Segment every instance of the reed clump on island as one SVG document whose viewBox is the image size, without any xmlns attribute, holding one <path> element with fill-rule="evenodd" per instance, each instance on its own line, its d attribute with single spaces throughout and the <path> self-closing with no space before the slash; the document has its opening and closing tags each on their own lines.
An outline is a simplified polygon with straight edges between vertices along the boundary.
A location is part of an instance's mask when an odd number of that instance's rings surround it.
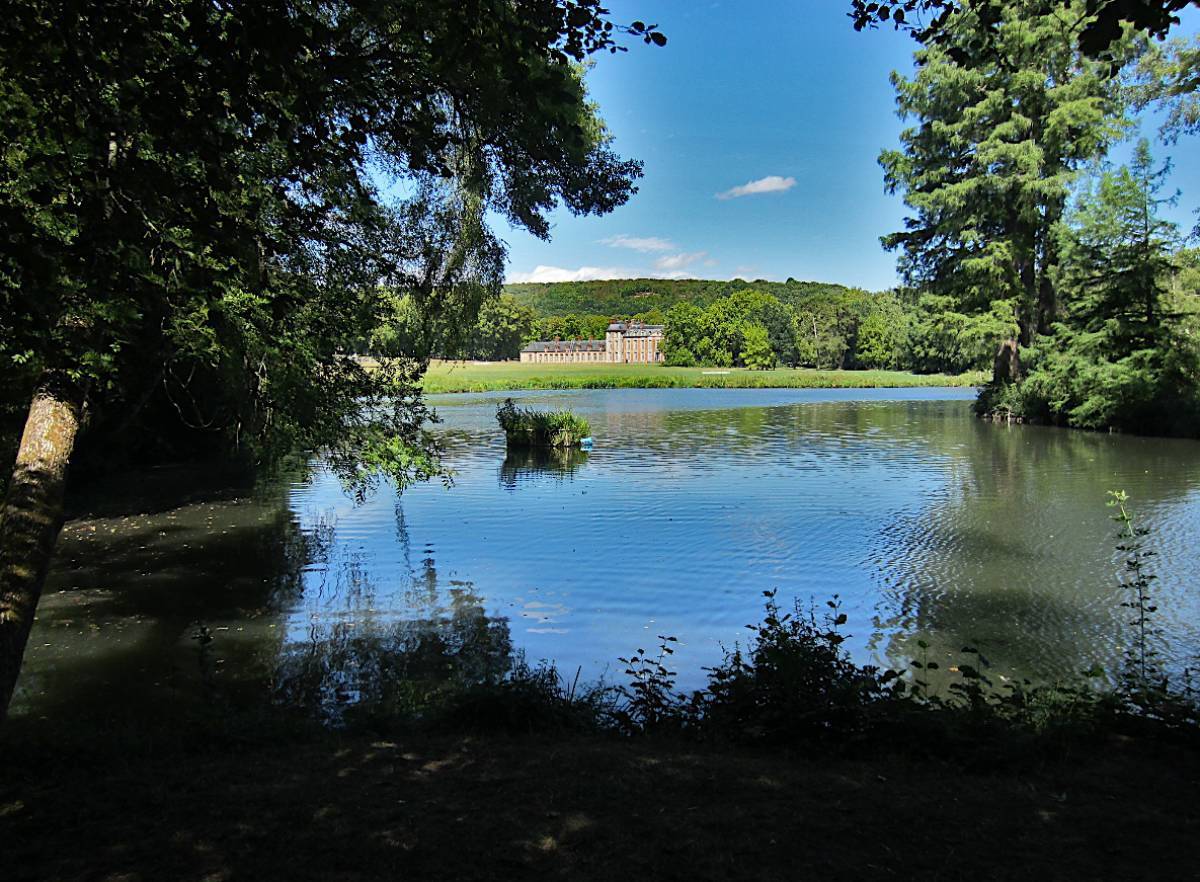
<svg viewBox="0 0 1200 882">
<path fill-rule="evenodd" d="M 538 411 L 517 406 L 510 397 L 497 409 L 497 420 L 505 433 L 508 446 L 512 448 L 555 448 L 562 449 L 579 447 L 582 441 L 590 435 L 590 426 L 588 420 L 568 410 L 556 411 Z"/>
</svg>

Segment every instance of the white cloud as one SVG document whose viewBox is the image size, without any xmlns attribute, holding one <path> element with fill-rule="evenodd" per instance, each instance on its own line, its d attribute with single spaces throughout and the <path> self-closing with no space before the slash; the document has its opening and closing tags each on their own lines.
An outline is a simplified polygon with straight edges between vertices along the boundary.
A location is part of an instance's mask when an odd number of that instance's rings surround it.
<svg viewBox="0 0 1200 882">
<path fill-rule="evenodd" d="M 667 272 L 680 270 L 706 257 L 707 251 L 690 252 L 671 255 L 666 255 L 655 260 L 654 265 L 656 270 Z"/>
<path fill-rule="evenodd" d="M 751 195 L 780 192 L 790 189 L 796 185 L 796 179 L 792 177 L 784 177 L 776 175 L 770 175 L 732 188 L 723 192 L 716 194 L 716 198 L 726 200 Z"/>
<path fill-rule="evenodd" d="M 567 269 L 553 266 L 537 265 L 532 272 L 525 273 L 517 272 L 509 273 L 507 280 L 510 283 L 540 283 L 585 281 L 632 278 L 637 274 L 618 267 L 601 267 L 583 266 L 576 269 Z"/>
<path fill-rule="evenodd" d="M 674 243 L 669 240 L 658 237 L 637 237 L 621 234 L 600 240 L 600 243 L 611 247 L 628 248 L 643 253 L 670 251 L 677 247 Z"/>
</svg>

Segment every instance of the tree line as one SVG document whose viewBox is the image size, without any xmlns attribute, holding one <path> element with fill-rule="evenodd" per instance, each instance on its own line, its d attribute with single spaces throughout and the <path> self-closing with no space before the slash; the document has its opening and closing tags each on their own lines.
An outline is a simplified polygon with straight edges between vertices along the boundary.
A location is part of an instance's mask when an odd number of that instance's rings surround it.
<svg viewBox="0 0 1200 882">
<path fill-rule="evenodd" d="M 405 298 L 364 344 L 361 351 L 395 355 L 424 346 L 438 357 L 485 360 L 517 359 L 522 347 L 532 340 L 602 339 L 611 320 L 618 319 L 665 325 L 664 354 L 667 366 L 905 370 L 917 373 L 960 373 L 992 370 L 999 344 L 1021 333 L 1012 301 L 995 299 L 979 309 L 966 308 L 953 294 L 903 287 L 877 293 L 833 284 L 785 301 L 756 287 L 738 287 L 730 294 L 707 299 L 706 306 L 682 298 L 665 310 L 657 307 L 633 313 L 572 312 L 539 316 L 533 307 L 507 292 L 480 305 L 477 319 L 464 328 L 444 328 L 434 341 L 420 339 L 416 309 Z M 1113 211 L 1136 212 L 1139 198 L 1154 200 L 1163 175 L 1150 169 L 1147 148 L 1140 149 L 1133 167 L 1098 174 L 1058 232 L 1067 256 L 1063 279 L 1082 279 L 1088 270 L 1073 263 L 1085 255 L 1078 243 L 1097 235 L 1096 227 L 1110 222 Z M 1174 359 L 1181 370 L 1200 336 L 1200 251 L 1179 246 L 1180 237 L 1172 233 L 1174 245 L 1156 258 L 1154 290 L 1161 289 L 1162 308 L 1151 304 L 1151 314 L 1175 330 Z M 1118 255 L 1117 243 L 1107 239 L 1091 246 L 1093 256 Z M 1049 411 L 1033 412 L 1033 399 L 1024 399 L 1019 412 L 1032 418 L 1051 419 Z M 1055 369 L 1060 379 L 1075 374 L 1068 361 L 1058 360 Z M 1153 225 L 1160 235 L 1170 234 L 1170 225 L 1154 219 Z M 1032 346 L 1023 355 L 1032 370 L 1038 363 Z M 1043 377 L 1021 389 L 1045 388 Z M 1110 204 L 1118 195 L 1126 204 Z M 1003 406 L 1014 410 L 1011 397 Z"/>
</svg>

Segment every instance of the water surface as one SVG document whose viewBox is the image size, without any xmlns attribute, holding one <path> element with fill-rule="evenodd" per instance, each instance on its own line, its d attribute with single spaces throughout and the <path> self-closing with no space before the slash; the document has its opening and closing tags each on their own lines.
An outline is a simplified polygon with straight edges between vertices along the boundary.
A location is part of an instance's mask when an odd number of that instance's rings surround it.
<svg viewBox="0 0 1200 882">
<path fill-rule="evenodd" d="M 435 396 L 453 485 L 424 484 L 399 495 L 386 486 L 359 506 L 318 461 L 261 483 L 255 493 L 201 493 L 189 504 L 147 504 L 136 491 L 123 508 L 120 495 L 67 526 L 30 646 L 17 711 L 48 714 L 64 704 L 176 702 L 218 690 L 313 706 L 325 713 L 371 701 L 412 702 L 447 678 L 470 681 L 500 676 L 519 652 L 589 679 L 620 674 L 615 658 L 668 634 L 681 641 L 674 661 L 684 685 L 700 685 L 704 671 L 760 617 L 764 590 L 787 602 L 842 598 L 852 651 L 860 660 L 902 666 L 923 637 L 940 656 L 977 643 L 1005 675 L 1051 677 L 1119 663 L 1129 633 L 1106 490 L 1124 488 L 1151 534 L 1164 657 L 1179 669 L 1200 649 L 1200 559 L 1200 443 L 980 423 L 970 415 L 971 390 L 660 390 L 546 391 L 513 395 L 532 407 L 570 407 L 590 418 L 597 446 L 591 453 L 507 454 L 493 415 L 504 395 Z"/>
</svg>

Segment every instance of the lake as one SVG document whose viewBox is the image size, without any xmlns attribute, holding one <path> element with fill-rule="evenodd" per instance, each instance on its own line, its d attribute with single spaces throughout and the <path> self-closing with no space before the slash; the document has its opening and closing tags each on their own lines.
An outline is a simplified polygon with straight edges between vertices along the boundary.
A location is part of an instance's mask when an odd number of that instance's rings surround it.
<svg viewBox="0 0 1200 882">
<path fill-rule="evenodd" d="M 466 681 L 500 675 L 520 652 L 529 661 L 552 660 L 568 677 L 621 679 L 619 657 L 669 634 L 679 641 L 672 665 L 688 688 L 761 617 L 764 590 L 788 606 L 841 598 L 852 655 L 861 661 L 902 667 L 925 639 L 934 657 L 953 659 L 964 644 L 978 645 L 1003 676 L 1060 677 L 1097 665 L 1116 670 L 1130 632 L 1106 490 L 1125 489 L 1148 536 L 1164 659 L 1176 671 L 1193 662 L 1200 647 L 1200 443 L 978 422 L 963 389 L 825 390 L 628 389 L 510 394 L 526 406 L 573 409 L 589 417 L 596 442 L 593 452 L 507 455 L 494 413 L 506 394 L 434 396 L 453 483 L 380 490 L 359 505 L 318 462 L 296 465 L 246 491 L 223 486 L 180 487 L 173 472 L 156 472 L 85 495 L 64 532 L 30 643 L 13 713 L 46 715 L 184 703 L 213 693 L 308 706 L 334 719 L 344 707 L 408 700 L 448 678 Z"/>
</svg>

